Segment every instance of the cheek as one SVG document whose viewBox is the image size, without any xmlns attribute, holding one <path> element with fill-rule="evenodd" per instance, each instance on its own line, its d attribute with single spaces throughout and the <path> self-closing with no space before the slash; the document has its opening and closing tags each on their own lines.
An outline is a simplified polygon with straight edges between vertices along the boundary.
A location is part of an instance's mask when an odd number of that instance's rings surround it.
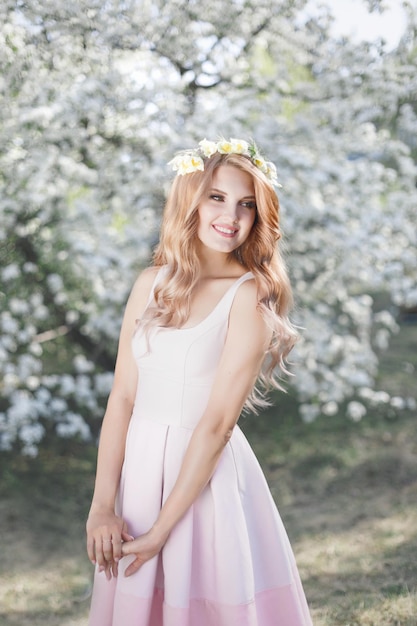
<svg viewBox="0 0 417 626">
<path fill-rule="evenodd" d="M 196 217 L 196 221 L 197 227 L 204 224 L 209 220 L 210 216 L 210 211 L 209 211 L 204 207 L 199 207 L 197 211 Z"/>
<path fill-rule="evenodd" d="M 250 216 L 250 218 L 248 215 L 248 219 L 246 224 L 247 228 L 245 235 L 245 241 L 251 236 L 254 230 L 256 223 L 256 213 Z"/>
<path fill-rule="evenodd" d="M 251 231 L 253 226 L 254 226 L 256 219 L 256 214 L 257 213 L 253 212 L 247 216 L 247 225 L 249 232 Z"/>
</svg>

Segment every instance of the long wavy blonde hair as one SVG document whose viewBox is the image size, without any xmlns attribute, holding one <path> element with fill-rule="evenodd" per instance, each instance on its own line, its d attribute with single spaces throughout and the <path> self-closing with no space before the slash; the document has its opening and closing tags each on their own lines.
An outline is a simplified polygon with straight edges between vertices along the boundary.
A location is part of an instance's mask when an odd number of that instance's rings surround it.
<svg viewBox="0 0 417 626">
<path fill-rule="evenodd" d="M 278 245 L 281 235 L 279 224 L 279 202 L 274 188 L 262 172 L 246 156 L 235 154 L 216 154 L 205 160 L 204 171 L 198 171 L 174 178 L 166 203 L 162 223 L 160 240 L 154 254 L 154 266 L 166 266 L 166 272 L 155 288 L 153 304 L 146 310 L 142 320 L 145 329 L 154 326 L 181 327 L 189 317 L 191 296 L 199 278 L 200 263 L 197 250 L 198 206 L 202 199 L 208 196 L 215 170 L 222 165 L 232 166 L 250 174 L 253 181 L 257 208 L 255 221 L 247 240 L 232 253 L 245 270 L 253 273 L 259 296 L 258 306 L 272 331 L 272 338 L 258 382 L 246 403 L 246 407 L 253 410 L 266 405 L 265 391 L 274 387 L 282 389 L 280 382 L 280 373 L 288 374 L 286 359 L 298 336 L 289 318 L 289 313 L 293 303 L 291 287 L 286 268 Z"/>
</svg>

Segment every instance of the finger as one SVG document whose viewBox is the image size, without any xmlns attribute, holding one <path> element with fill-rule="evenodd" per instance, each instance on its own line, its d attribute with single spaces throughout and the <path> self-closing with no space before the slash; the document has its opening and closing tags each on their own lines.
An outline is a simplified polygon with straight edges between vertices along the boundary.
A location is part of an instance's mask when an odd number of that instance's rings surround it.
<svg viewBox="0 0 417 626">
<path fill-rule="evenodd" d="M 144 561 L 138 557 L 132 562 L 126 570 L 125 573 L 125 577 L 128 577 L 132 575 L 138 571 L 142 565 L 143 565 Z"/>
<path fill-rule="evenodd" d="M 113 561 L 111 565 L 111 567 L 112 573 L 115 578 L 118 576 L 118 563 L 117 561 Z"/>
<path fill-rule="evenodd" d="M 116 562 L 119 561 L 122 555 L 122 543 L 120 535 L 118 536 L 113 536 L 112 540 L 113 558 Z"/>
<path fill-rule="evenodd" d="M 112 561 L 113 557 L 113 546 L 111 538 L 104 538 L 102 541 L 103 551 L 103 555 L 106 562 Z"/>
<path fill-rule="evenodd" d="M 96 563 L 95 553 L 94 546 L 94 540 L 92 537 L 88 537 L 87 540 L 87 552 L 89 560 L 94 564 Z"/>
<path fill-rule="evenodd" d="M 123 530 L 121 534 L 121 537 L 124 542 L 134 541 L 134 537 L 125 531 Z"/>
<path fill-rule="evenodd" d="M 131 541 L 125 541 L 122 545 L 122 555 L 125 556 L 137 552 L 137 542 L 133 540 L 129 540 Z"/>
<path fill-rule="evenodd" d="M 107 563 L 107 561 L 104 555 L 103 548 L 103 543 L 101 537 L 99 537 L 95 542 L 95 559 L 98 566 L 100 572 L 104 571 Z"/>
<path fill-rule="evenodd" d="M 112 577 L 112 562 L 108 563 L 107 564 L 104 571 L 105 571 L 105 575 L 107 580 L 110 581 Z"/>
</svg>

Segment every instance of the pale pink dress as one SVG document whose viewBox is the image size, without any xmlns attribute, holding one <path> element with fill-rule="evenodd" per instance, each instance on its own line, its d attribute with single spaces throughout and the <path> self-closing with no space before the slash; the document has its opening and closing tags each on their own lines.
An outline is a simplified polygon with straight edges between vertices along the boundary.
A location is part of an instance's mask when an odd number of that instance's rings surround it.
<svg viewBox="0 0 417 626">
<path fill-rule="evenodd" d="M 89 626 L 308 626 L 312 624 L 290 543 L 262 472 L 254 454 L 240 428 L 236 426 L 210 482 L 171 533 L 160 555 L 145 563 L 136 574 L 126 578 L 123 572 L 134 557 L 122 558 L 118 579 L 107 581 L 104 574 L 95 573 Z M 229 312 L 239 284 L 254 277 L 248 272 L 231 286 L 208 317 L 194 327 L 182 329 L 159 329 L 150 336 L 149 350 L 140 328 L 133 338 L 133 349 L 139 372 L 137 395 L 128 433 L 119 494 L 119 512 L 127 522 L 132 535 L 137 536 L 149 530 L 176 480 L 190 437 L 206 406 L 227 333 Z"/>
</svg>

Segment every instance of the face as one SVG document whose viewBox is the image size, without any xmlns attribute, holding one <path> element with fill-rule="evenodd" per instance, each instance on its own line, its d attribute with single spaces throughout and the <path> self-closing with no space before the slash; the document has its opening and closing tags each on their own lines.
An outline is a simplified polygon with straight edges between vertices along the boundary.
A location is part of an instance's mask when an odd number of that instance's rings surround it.
<svg viewBox="0 0 417 626">
<path fill-rule="evenodd" d="M 207 197 L 200 202 L 198 210 L 199 221 L 197 235 L 201 243 L 208 248 L 222 253 L 231 253 L 244 243 L 250 233 L 256 217 L 256 204 L 254 188 L 252 177 L 247 173 L 233 166 L 223 165 L 216 169 L 213 176 L 212 185 L 208 192 Z"/>
</svg>

